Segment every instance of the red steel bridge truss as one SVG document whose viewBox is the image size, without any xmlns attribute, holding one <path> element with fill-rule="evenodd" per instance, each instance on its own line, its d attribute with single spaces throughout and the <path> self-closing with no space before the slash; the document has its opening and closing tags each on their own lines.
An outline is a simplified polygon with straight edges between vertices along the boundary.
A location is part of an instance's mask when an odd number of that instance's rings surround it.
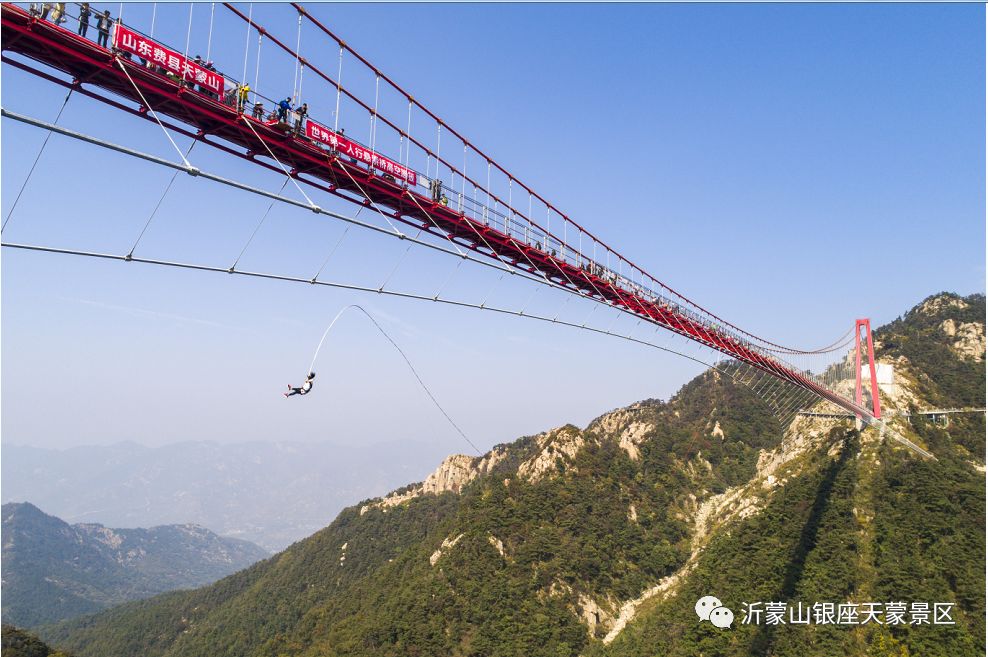
<svg viewBox="0 0 988 657">
<path fill-rule="evenodd" d="M 397 237 L 594 301 L 682 336 L 714 355 L 703 361 L 755 390 L 786 425 L 799 411 L 823 400 L 872 423 L 881 417 L 870 328 L 864 319 L 840 339 L 822 349 L 804 350 L 778 345 L 739 328 L 683 296 L 617 252 L 509 172 L 368 61 L 299 4 L 291 5 L 298 14 L 299 31 L 294 45 L 269 32 L 246 12 L 228 3 L 222 6 L 245 25 L 248 51 L 255 38 L 258 68 L 262 44 L 295 59 L 296 89 L 300 94 L 302 74 L 314 75 L 336 98 L 335 118 L 326 121 L 292 112 L 281 120 L 268 118 L 274 102 L 253 89 L 237 102 L 244 81 L 218 72 L 222 93 L 203 85 L 202 64 L 187 57 L 188 49 L 173 48 L 117 20 L 108 48 L 78 34 L 71 22 L 56 24 L 12 3 L 2 3 L 2 62 L 11 66 L 161 126 L 165 134 L 178 134 L 283 175 L 298 188 L 306 202 L 296 201 L 196 169 L 179 149 L 180 163 L 167 161 L 3 109 L 4 117 L 163 164 L 174 169 L 251 191 L 332 217 L 353 221 L 318 206 L 304 190 L 332 195 L 379 214 Z M 3 247 L 67 253 L 317 283 L 321 281 L 140 258 L 132 254 L 102 254 L 3 241 Z M 302 24 L 338 49 L 339 61 L 336 71 L 325 71 L 304 57 L 300 49 Z M 365 145 L 339 131 L 340 102 L 365 112 L 370 124 L 370 138 Z M 364 99 L 344 85 L 344 62 L 374 76 L 374 98 Z M 378 102 L 382 88 L 407 106 L 407 117 L 386 116 Z M 865 346 L 871 381 L 870 400 L 862 396 L 861 350 Z M 829 356 L 831 363 L 814 375 L 805 365 L 808 358 Z M 418 230 L 415 238 L 397 229 L 396 222 Z M 265 107 L 257 119 L 252 112 L 256 103 Z M 397 141 L 397 153 L 384 147 Z M 424 172 L 411 164 L 425 162 Z"/>
</svg>

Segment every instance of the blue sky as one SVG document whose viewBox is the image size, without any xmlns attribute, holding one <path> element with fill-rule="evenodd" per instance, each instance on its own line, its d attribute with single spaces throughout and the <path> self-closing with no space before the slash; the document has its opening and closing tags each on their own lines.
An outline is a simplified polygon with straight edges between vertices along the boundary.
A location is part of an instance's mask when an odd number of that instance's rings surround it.
<svg viewBox="0 0 988 657">
<path fill-rule="evenodd" d="M 865 315 L 879 326 L 941 289 L 967 293 L 985 290 L 985 10 L 983 5 L 703 5 L 312 4 L 311 11 L 424 103 L 544 196 L 660 279 L 747 330 L 779 342 L 812 348 L 829 342 Z M 430 442 L 442 453 L 467 448 L 430 404 L 392 348 L 357 314 L 342 319 L 320 357 L 316 395 L 286 401 L 278 393 L 301 376 L 327 323 L 347 303 L 362 303 L 395 336 L 452 416 L 482 448 L 570 421 L 579 425 L 612 408 L 650 397 L 666 398 L 700 369 L 689 361 L 606 337 L 483 312 L 297 285 L 4 250 L 2 257 L 2 434 L 4 442 L 59 446 L 132 440 L 153 445 L 190 439 L 329 440 L 363 444 L 403 437 Z M 3 237 L 7 240 L 127 252 L 172 173 L 54 135 Z M 265 200 L 180 175 L 137 251 L 144 255 L 229 265 L 268 205 Z M 326 273 L 334 279 L 379 285 L 400 260 L 392 282 L 399 289 L 435 290 L 457 263 L 404 245 L 351 230 Z M 276 206 L 243 261 L 251 268 L 311 275 L 343 231 L 341 226 L 302 210 Z M 157 127 L 83 98 L 71 98 L 60 123 L 172 159 L 178 157 Z M 38 130 L 3 121 L 2 209 L 5 217 L 44 136 Z M 51 121 L 65 95 L 61 89 L 4 66 L 3 107 Z M 443 293 L 477 302 L 487 297 L 520 307 L 534 291 L 464 264 Z M 244 24 L 217 5 L 211 56 L 224 71 L 244 69 Z M 277 191 L 285 179 L 199 146 L 189 159 L 201 168 Z M 264 46 L 258 87 L 271 98 L 291 93 L 295 62 Z M 154 34 L 168 43 L 184 45 L 189 5 L 158 6 Z M 296 38 L 296 16 L 288 6 L 258 5 L 254 16 L 289 43 Z M 304 74 L 302 95 L 316 118 L 331 124 L 335 92 Z M 337 51 L 311 28 L 304 29 L 301 50 L 322 68 L 335 73 Z M 195 6 L 190 51 L 205 54 L 210 4 Z M 357 139 L 367 140 L 368 121 L 345 106 L 340 120 Z M 151 5 L 126 5 L 123 20 L 149 32 Z M 347 61 L 343 82 L 372 95 L 372 85 Z M 539 291 L 530 308 L 552 314 L 564 299 Z M 353 207 L 317 197 L 323 206 L 353 214 Z"/>
</svg>

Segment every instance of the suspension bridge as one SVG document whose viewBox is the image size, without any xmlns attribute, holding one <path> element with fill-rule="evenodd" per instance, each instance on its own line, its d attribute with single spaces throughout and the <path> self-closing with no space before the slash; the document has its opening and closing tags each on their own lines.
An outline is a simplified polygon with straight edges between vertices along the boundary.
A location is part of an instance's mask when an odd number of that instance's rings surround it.
<svg viewBox="0 0 988 657">
<path fill-rule="evenodd" d="M 193 5 L 184 45 L 154 36 L 154 26 L 130 25 L 118 16 L 104 33 L 83 21 L 74 4 L 54 17 L 13 3 L 2 3 L 2 63 L 68 90 L 59 117 L 74 93 L 105 104 L 107 112 L 123 112 L 157 126 L 179 156 L 174 161 L 64 127 L 2 108 L 3 118 L 164 166 L 174 171 L 169 186 L 181 172 L 310 211 L 320 216 L 458 259 L 457 268 L 465 262 L 616 310 L 619 314 L 685 338 L 702 352 L 692 355 L 628 334 L 545 314 L 444 297 L 321 279 L 321 270 L 310 278 L 238 268 L 239 260 L 230 265 L 142 257 L 137 253 L 144 229 L 128 252 L 98 252 L 51 245 L 1 241 L 4 248 L 102 258 L 372 292 L 510 314 L 615 336 L 686 356 L 720 371 L 759 394 L 785 427 L 796 415 L 822 401 L 869 424 L 882 419 L 869 321 L 856 320 L 852 329 L 824 348 L 804 349 L 777 344 L 738 327 L 660 281 L 563 212 L 424 105 L 298 3 L 284 9 L 297 15 L 296 35 L 277 35 L 254 19 L 253 8 L 211 3 L 206 58 L 190 57 Z M 274 192 L 195 167 L 174 140 L 178 135 L 284 177 L 282 191 Z M 246 33 L 242 73 L 229 73 L 239 62 L 209 62 L 217 9 L 238 21 Z M 291 59 L 294 65 L 293 96 L 280 102 L 259 92 L 263 49 Z M 322 70 L 301 48 L 303 32 L 336 50 L 335 70 Z M 301 100 L 304 76 L 314 78 L 336 105 L 292 107 Z M 365 142 L 346 133 L 339 120 L 343 111 L 362 115 L 369 128 Z M 373 95 L 362 94 L 343 82 L 359 75 L 372 78 Z M 357 208 L 355 216 L 320 206 L 332 198 Z M 863 385 L 862 357 L 870 371 L 870 390 Z M 250 57 L 256 59 L 253 87 L 248 79 Z M 282 194 L 290 182 L 301 198 Z M 366 208 L 376 220 L 358 218 Z"/>
</svg>

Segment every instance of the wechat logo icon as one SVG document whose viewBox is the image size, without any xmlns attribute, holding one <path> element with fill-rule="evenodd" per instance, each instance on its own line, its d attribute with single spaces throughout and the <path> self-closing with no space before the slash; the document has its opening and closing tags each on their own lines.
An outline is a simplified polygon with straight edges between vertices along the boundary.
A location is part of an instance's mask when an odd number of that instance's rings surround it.
<svg viewBox="0 0 988 657">
<path fill-rule="evenodd" d="M 730 627 L 734 619 L 734 613 L 723 604 L 716 596 L 707 595 L 699 599 L 695 605 L 695 611 L 701 622 L 708 621 L 715 626 L 722 629 Z"/>
</svg>

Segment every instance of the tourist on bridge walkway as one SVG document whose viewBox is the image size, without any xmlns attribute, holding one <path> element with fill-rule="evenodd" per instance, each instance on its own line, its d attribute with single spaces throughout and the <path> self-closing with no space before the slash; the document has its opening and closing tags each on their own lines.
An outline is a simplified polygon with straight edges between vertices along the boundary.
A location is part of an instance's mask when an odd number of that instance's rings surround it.
<svg viewBox="0 0 988 657">
<path fill-rule="evenodd" d="M 237 109 L 238 113 L 243 113 L 246 104 L 248 99 L 248 95 L 250 91 L 250 87 L 248 83 L 239 86 L 237 99 L 238 97 Z"/>
<path fill-rule="evenodd" d="M 88 32 L 90 17 L 92 13 L 89 3 L 87 2 L 81 5 L 80 9 L 78 34 L 81 36 L 86 37 Z"/>
<path fill-rule="evenodd" d="M 60 2 L 55 4 L 54 10 L 52 13 L 52 22 L 57 25 L 62 23 L 66 21 L 65 13 L 66 7 L 66 3 Z"/>
<path fill-rule="evenodd" d="M 97 22 L 98 38 L 98 44 L 104 48 L 108 47 L 109 32 L 112 22 L 109 10 L 105 10 L 99 17 Z"/>
<path fill-rule="evenodd" d="M 288 112 L 292 110 L 291 103 L 291 97 L 286 98 L 278 103 L 278 118 L 279 122 L 283 123 L 287 123 L 287 116 Z"/>
<path fill-rule="evenodd" d="M 300 135 L 302 128 L 304 122 L 308 112 L 308 108 L 307 103 L 303 103 L 298 109 L 297 111 L 295 123 L 294 132 L 296 136 Z"/>
</svg>

